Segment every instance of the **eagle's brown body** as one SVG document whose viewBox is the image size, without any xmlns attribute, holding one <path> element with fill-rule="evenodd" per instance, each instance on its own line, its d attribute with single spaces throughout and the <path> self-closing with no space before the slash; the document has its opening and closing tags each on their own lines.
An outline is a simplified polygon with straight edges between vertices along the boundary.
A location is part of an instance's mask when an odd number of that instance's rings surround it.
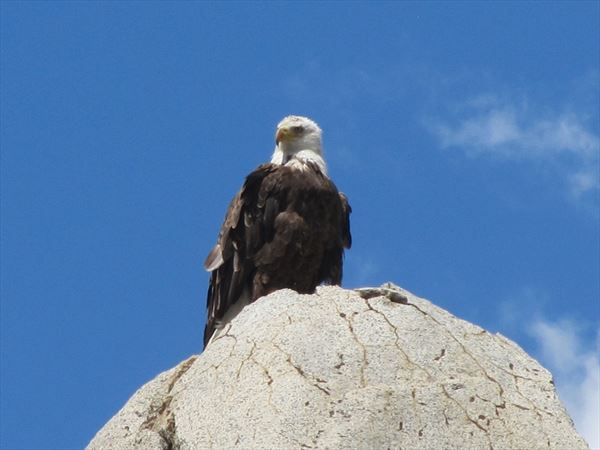
<svg viewBox="0 0 600 450">
<path fill-rule="evenodd" d="M 206 345 L 230 308 L 242 298 L 249 303 L 278 289 L 289 288 L 301 293 L 312 293 L 320 283 L 340 284 L 342 279 L 342 263 L 344 248 L 349 248 L 351 244 L 349 221 L 350 207 L 344 195 L 339 193 L 335 185 L 317 165 L 308 161 L 296 166 L 291 165 L 265 164 L 260 166 L 248 176 L 242 188 L 231 202 L 216 245 L 207 257 L 205 266 L 211 273 L 207 299 L 207 320 L 204 339 Z"/>
</svg>

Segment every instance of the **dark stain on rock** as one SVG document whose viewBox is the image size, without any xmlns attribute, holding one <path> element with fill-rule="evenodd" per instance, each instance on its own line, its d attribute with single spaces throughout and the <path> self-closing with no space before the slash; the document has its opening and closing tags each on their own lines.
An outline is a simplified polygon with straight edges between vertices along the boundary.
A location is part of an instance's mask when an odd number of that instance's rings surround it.
<svg viewBox="0 0 600 450">
<path fill-rule="evenodd" d="M 439 355 L 433 359 L 436 361 L 438 361 L 445 355 L 446 351 L 445 348 L 442 348 L 441 351 L 440 355 Z"/>
</svg>

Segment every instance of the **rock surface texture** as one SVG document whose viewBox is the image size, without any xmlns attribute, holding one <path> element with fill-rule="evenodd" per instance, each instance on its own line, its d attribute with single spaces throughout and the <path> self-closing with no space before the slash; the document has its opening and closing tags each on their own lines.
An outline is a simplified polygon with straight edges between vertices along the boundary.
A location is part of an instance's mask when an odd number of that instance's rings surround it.
<svg viewBox="0 0 600 450">
<path fill-rule="evenodd" d="M 351 291 L 336 287 L 322 287 L 313 295 L 301 295 L 286 289 L 260 299 L 246 309 L 212 341 L 200 356 L 193 356 L 142 387 L 93 439 L 87 449 L 160 449 L 164 450 L 203 449 L 494 449 L 588 449 L 556 395 L 551 374 L 509 339 L 459 319 L 444 310 L 389 283 L 380 288 Z"/>
</svg>

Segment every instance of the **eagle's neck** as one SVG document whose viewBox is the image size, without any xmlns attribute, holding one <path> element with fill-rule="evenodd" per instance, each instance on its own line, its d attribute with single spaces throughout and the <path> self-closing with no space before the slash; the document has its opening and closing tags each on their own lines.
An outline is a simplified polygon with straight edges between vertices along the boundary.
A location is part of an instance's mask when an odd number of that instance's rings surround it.
<svg viewBox="0 0 600 450">
<path fill-rule="evenodd" d="M 323 156 L 317 151 L 310 149 L 303 149 L 295 152 L 283 151 L 277 146 L 274 151 L 271 161 L 272 164 L 283 165 L 297 168 L 304 171 L 308 166 L 307 163 L 310 162 L 316 164 L 324 175 L 327 175 L 327 167 Z"/>
</svg>

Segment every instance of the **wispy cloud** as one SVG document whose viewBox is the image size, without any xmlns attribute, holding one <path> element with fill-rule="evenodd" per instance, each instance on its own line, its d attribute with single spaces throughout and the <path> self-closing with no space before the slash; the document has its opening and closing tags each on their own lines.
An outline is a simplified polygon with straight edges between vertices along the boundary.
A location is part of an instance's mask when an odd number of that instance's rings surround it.
<svg viewBox="0 0 600 450">
<path fill-rule="evenodd" d="M 600 422 L 600 328 L 597 329 L 596 342 L 584 342 L 581 336 L 582 331 L 575 322 L 565 320 L 557 322 L 553 322 L 538 318 L 529 328 L 529 332 L 539 346 L 541 358 L 554 375 L 557 388 L 561 399 L 574 420 L 577 429 L 586 440 L 592 449 L 600 449 L 600 430 L 597 426 Z"/>
<path fill-rule="evenodd" d="M 586 114 L 577 114 L 568 110 L 557 112 L 542 112 L 530 106 L 527 101 L 504 101 L 493 95 L 483 95 L 469 99 L 456 107 L 453 116 L 447 118 L 430 120 L 427 124 L 428 129 L 438 137 L 442 147 L 461 150 L 470 157 L 491 157 L 501 160 L 521 161 L 541 165 L 549 169 L 564 183 L 572 197 L 578 199 L 589 194 L 597 194 L 600 189 L 600 139 L 597 133 L 593 131 Z"/>
</svg>

